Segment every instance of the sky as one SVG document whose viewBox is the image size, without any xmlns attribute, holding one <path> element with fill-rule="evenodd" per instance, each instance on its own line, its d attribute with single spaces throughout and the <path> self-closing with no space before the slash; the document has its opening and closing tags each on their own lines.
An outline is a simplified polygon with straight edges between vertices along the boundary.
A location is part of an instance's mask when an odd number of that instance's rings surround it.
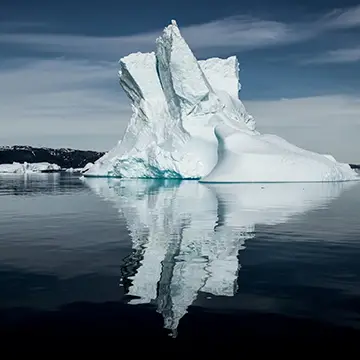
<svg viewBox="0 0 360 360">
<path fill-rule="evenodd" d="M 314 151 L 331 154 L 339 161 L 360 163 L 360 11 L 360 1 L 342 0 L 296 0 L 220 0 L 184 0 L 180 2 L 159 0 L 155 2 L 141 0 L 125 3 L 118 0 L 61 1 L 35 0 L 0 0 L 0 145 L 27 145 L 102 150 L 110 150 L 121 138 L 131 114 L 130 104 L 118 82 L 118 59 L 132 52 L 154 50 L 156 38 L 171 19 L 176 19 L 182 33 L 198 59 L 236 55 L 240 63 L 241 98 L 247 109 L 256 119 L 258 131 L 277 134 L 298 145 Z"/>
</svg>

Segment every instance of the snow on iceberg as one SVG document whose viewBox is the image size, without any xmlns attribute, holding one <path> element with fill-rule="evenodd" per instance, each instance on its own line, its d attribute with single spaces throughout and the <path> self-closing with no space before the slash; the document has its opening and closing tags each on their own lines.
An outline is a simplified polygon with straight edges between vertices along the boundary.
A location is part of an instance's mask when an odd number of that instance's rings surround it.
<svg viewBox="0 0 360 360">
<path fill-rule="evenodd" d="M 352 170 L 348 164 L 337 163 L 334 158 L 328 155 L 323 155 L 308 151 L 291 144 L 278 136 L 265 134 L 249 135 L 238 131 L 234 132 L 231 128 L 223 125 L 219 125 L 215 127 L 215 133 L 218 139 L 218 162 L 212 171 L 200 180 L 202 182 L 290 182 L 343 181 L 357 179 L 357 174 Z"/>
<path fill-rule="evenodd" d="M 357 175 L 348 164 L 341 164 L 329 155 L 322 155 L 301 149 L 276 136 L 260 134 L 256 129 L 255 120 L 246 110 L 238 95 L 240 90 L 239 75 L 239 64 L 235 56 L 224 59 L 214 58 L 198 61 L 183 38 L 174 20 L 156 41 L 156 51 L 151 53 L 133 53 L 121 59 L 119 75 L 120 83 L 132 103 L 133 114 L 122 139 L 117 146 L 102 157 L 86 172 L 85 176 L 97 176 L 135 178 L 187 178 L 200 179 L 204 182 L 254 182 L 339 181 L 356 179 Z"/>
<path fill-rule="evenodd" d="M 22 174 L 35 173 L 59 171 L 62 170 L 60 166 L 56 164 L 51 164 L 47 162 L 33 163 L 19 163 L 15 162 L 11 164 L 0 164 L 0 173 L 3 174 Z"/>
</svg>

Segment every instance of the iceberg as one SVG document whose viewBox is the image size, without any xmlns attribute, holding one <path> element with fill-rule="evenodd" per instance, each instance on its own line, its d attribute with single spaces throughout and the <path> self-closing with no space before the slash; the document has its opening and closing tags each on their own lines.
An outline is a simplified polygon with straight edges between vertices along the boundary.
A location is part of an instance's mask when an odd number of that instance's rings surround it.
<svg viewBox="0 0 360 360">
<path fill-rule="evenodd" d="M 28 162 L 20 163 L 15 162 L 11 164 L 0 164 L 0 174 L 26 174 L 33 173 L 52 172 L 56 172 L 61 170 L 60 166 L 56 164 L 52 164 L 47 162 L 33 163 L 26 163 Z"/>
<path fill-rule="evenodd" d="M 323 155 L 302 149 L 274 135 L 260 134 L 256 127 L 256 122 L 240 100 L 239 64 L 235 55 L 225 59 L 213 58 L 198 61 L 182 36 L 175 20 L 164 29 L 162 36 L 157 39 L 155 52 L 147 53 L 134 53 L 120 59 L 119 82 L 131 102 L 133 113 L 122 139 L 115 147 L 95 162 L 85 173 L 85 177 L 96 176 L 131 178 L 162 178 L 199 179 L 203 182 L 320 182 L 353 180 L 358 178 L 357 173 L 347 164 L 339 163 L 330 155 Z"/>
<path fill-rule="evenodd" d="M 83 174 L 84 173 L 93 166 L 93 163 L 90 162 L 88 163 L 82 168 L 67 168 L 66 167 L 65 172 L 70 173 L 79 173 Z"/>
</svg>

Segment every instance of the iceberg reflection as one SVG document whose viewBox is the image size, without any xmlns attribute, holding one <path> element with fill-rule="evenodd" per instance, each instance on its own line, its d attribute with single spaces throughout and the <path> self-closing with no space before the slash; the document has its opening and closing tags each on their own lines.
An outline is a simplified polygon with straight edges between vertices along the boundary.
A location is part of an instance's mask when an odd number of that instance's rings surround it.
<svg viewBox="0 0 360 360">
<path fill-rule="evenodd" d="M 132 241 L 133 252 L 124 262 L 122 269 L 123 281 L 127 294 L 133 297 L 128 303 L 133 304 L 155 303 L 158 311 L 164 318 L 164 326 L 175 335 L 180 320 L 186 313 L 188 308 L 194 301 L 200 291 L 220 296 L 234 296 L 237 290 L 237 279 L 240 266 L 238 257 L 240 250 L 244 249 L 245 241 L 255 236 L 255 225 L 260 224 L 274 225 L 288 221 L 290 217 L 325 206 L 352 183 L 317 183 L 257 184 L 203 184 L 193 181 L 159 180 L 125 180 L 88 178 L 84 180 L 89 187 L 100 196 L 113 203 L 125 219 Z"/>
</svg>

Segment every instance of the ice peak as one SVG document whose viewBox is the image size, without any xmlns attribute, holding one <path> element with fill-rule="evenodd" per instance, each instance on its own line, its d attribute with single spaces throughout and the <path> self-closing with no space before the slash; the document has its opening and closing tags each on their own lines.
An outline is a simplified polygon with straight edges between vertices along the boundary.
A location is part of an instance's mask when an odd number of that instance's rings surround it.
<svg viewBox="0 0 360 360">
<path fill-rule="evenodd" d="M 180 30 L 176 21 L 175 19 L 171 20 L 170 24 L 164 28 L 162 36 L 160 36 L 156 41 L 156 42 L 160 41 L 158 40 L 164 37 L 164 36 L 172 39 L 172 38 L 176 37 L 180 39 L 185 42 L 185 41 L 182 37 Z"/>
<path fill-rule="evenodd" d="M 221 104 L 201 69 L 197 60 L 186 41 L 182 36 L 178 27 L 173 22 L 165 28 L 163 33 L 156 41 L 157 46 L 156 49 L 157 67 L 163 89 L 166 89 L 165 95 L 172 108 L 177 108 L 182 116 L 214 113 L 222 108 Z"/>
</svg>

